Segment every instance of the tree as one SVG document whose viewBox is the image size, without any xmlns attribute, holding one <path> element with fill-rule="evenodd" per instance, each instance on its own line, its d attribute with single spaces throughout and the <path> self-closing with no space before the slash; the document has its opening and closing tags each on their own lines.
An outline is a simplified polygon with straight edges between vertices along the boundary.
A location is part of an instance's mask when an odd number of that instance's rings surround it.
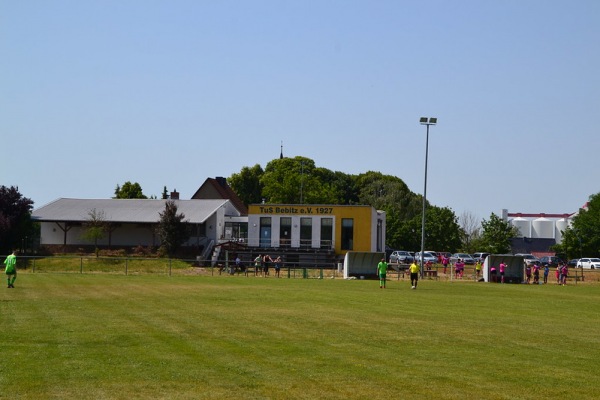
<svg viewBox="0 0 600 400">
<path fill-rule="evenodd" d="M 277 158 L 268 163 L 264 171 L 257 164 L 252 168 L 244 167 L 239 174 L 233 174 L 228 180 L 231 187 L 246 204 L 255 204 L 264 201 L 271 203 L 300 204 L 300 203 L 349 205 L 356 204 L 367 204 L 387 213 L 386 241 L 391 247 L 413 249 L 420 248 L 420 239 L 416 240 L 414 232 L 421 229 L 422 196 L 413 193 L 400 178 L 371 171 L 357 175 L 352 175 L 317 167 L 312 159 L 298 156 L 293 158 Z M 439 235 L 432 238 L 434 246 L 451 246 L 444 250 L 456 250 L 460 244 L 456 244 L 454 234 L 457 228 L 456 219 L 453 212 L 449 210 L 434 212 L 428 219 L 428 224 L 439 222 L 449 224 L 441 229 L 450 233 L 448 240 Z M 418 216 L 418 221 L 411 221 Z M 442 221 L 435 221 L 439 217 Z"/>
<path fill-rule="evenodd" d="M 481 226 L 479 220 L 472 213 L 464 211 L 461 215 L 459 219 L 460 223 L 462 240 L 462 244 L 461 248 L 467 253 L 472 253 L 476 251 L 480 245 L 481 231 Z"/>
<path fill-rule="evenodd" d="M 553 247 L 556 252 L 565 254 L 568 258 L 593 257 L 598 257 L 600 254 L 600 193 L 590 196 L 586 209 L 580 209 L 577 215 L 572 218 L 571 226 L 564 231 L 561 244 Z"/>
<path fill-rule="evenodd" d="M 510 224 L 508 221 L 505 221 L 493 213 L 492 213 L 488 222 L 485 218 L 482 222 L 482 239 L 483 251 L 489 252 L 495 254 L 500 254 L 509 253 L 511 249 L 511 239 L 518 235 L 518 229 Z"/>
<path fill-rule="evenodd" d="M 266 201 L 272 203 L 295 204 L 335 204 L 337 199 L 334 188 L 322 180 L 322 177 L 327 174 L 327 170 L 317 168 L 313 160 L 305 157 L 298 156 L 293 158 L 282 158 L 273 160 L 267 164 L 265 171 L 261 179 L 261 183 L 263 186 L 263 195 Z"/>
<path fill-rule="evenodd" d="M 171 200 L 165 201 L 165 210 L 159 214 L 160 216 L 157 233 L 161 241 L 161 248 L 163 252 L 172 257 L 181 245 L 188 240 L 190 236 L 188 226 L 186 221 L 184 221 L 185 216 L 183 213 L 177 214 L 178 208 L 175 202 Z"/>
<path fill-rule="evenodd" d="M 29 238 L 35 236 L 35 227 L 31 217 L 34 202 L 30 199 L 22 196 L 17 187 L 11 186 L 10 188 L 5 186 L 0 186 L 0 250 L 2 254 L 7 254 L 18 247 Z"/>
<path fill-rule="evenodd" d="M 140 184 L 136 182 L 134 184 L 128 181 L 123 184 L 122 188 L 118 184 L 115 190 L 115 199 L 147 199 L 147 196 L 143 194 Z"/>
<path fill-rule="evenodd" d="M 88 217 L 84 224 L 84 230 L 82 236 L 85 240 L 93 241 L 94 244 L 96 257 L 98 257 L 99 253 L 98 245 L 98 241 L 104 237 L 106 233 L 107 225 L 104 211 L 102 210 L 98 211 L 94 208 L 88 212 Z"/>
<path fill-rule="evenodd" d="M 250 168 L 248 167 L 243 167 L 240 173 L 231 175 L 227 180 L 228 183 L 232 189 L 246 205 L 260 203 L 262 200 L 263 196 L 262 192 L 263 188 L 261 181 L 264 172 L 260 165 L 258 164 Z"/>
<path fill-rule="evenodd" d="M 164 186 L 161 199 L 165 200 L 169 198 L 169 193 L 166 186 Z"/>
</svg>

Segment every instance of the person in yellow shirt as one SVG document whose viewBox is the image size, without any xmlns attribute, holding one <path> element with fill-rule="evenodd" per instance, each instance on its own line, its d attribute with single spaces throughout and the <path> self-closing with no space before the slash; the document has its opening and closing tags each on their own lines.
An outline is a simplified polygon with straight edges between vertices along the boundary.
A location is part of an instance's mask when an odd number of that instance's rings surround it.
<svg viewBox="0 0 600 400">
<path fill-rule="evenodd" d="M 409 268 L 410 273 L 411 287 L 412 289 L 416 289 L 418 282 L 420 268 L 416 261 L 413 261 Z"/>
</svg>

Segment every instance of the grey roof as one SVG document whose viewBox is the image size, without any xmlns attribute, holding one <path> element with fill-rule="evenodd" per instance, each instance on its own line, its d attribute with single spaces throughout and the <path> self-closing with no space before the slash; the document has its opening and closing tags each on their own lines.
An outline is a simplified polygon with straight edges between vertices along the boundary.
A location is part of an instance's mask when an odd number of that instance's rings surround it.
<svg viewBox="0 0 600 400">
<path fill-rule="evenodd" d="M 166 199 L 82 199 L 60 198 L 33 211 L 32 216 L 34 220 L 41 221 L 72 222 L 83 222 L 89 219 L 89 213 L 93 210 L 104 213 L 104 220 L 108 222 L 135 223 L 154 223 L 159 221 L 160 217 L 159 213 L 164 212 Z M 173 200 L 178 208 L 178 214 L 183 213 L 187 222 L 192 223 L 203 223 L 221 207 L 227 204 L 229 200 L 224 199 L 206 200 Z"/>
</svg>

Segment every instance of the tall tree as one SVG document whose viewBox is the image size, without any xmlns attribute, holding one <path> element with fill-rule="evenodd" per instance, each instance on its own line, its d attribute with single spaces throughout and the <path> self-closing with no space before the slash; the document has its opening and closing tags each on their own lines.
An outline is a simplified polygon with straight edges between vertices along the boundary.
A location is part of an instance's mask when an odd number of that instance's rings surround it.
<svg viewBox="0 0 600 400">
<path fill-rule="evenodd" d="M 563 232 L 563 238 L 560 245 L 554 246 L 554 250 L 565 255 L 569 258 L 592 257 L 596 257 L 600 256 L 600 193 L 590 196 L 587 207 L 579 210 L 578 214 L 573 217 L 571 226 Z"/>
<path fill-rule="evenodd" d="M 518 230 L 507 221 L 505 221 L 492 212 L 489 220 L 482 220 L 482 241 L 483 251 L 484 251 L 496 254 L 502 254 L 510 252 L 511 248 L 511 239 L 518 235 Z"/>
<path fill-rule="evenodd" d="M 31 219 L 31 213 L 34 202 L 30 199 L 22 196 L 17 187 L 11 186 L 12 187 L 0 186 L 0 250 L 2 254 L 7 254 L 20 247 L 23 241 L 35 235 L 35 230 L 34 225 Z"/>
<path fill-rule="evenodd" d="M 175 202 L 171 200 L 165 201 L 165 210 L 159 214 L 160 216 L 157 233 L 161 241 L 161 245 L 162 251 L 171 257 L 176 253 L 180 246 L 188 240 L 190 236 L 187 223 L 184 220 L 185 216 L 182 212 L 178 214 L 178 208 Z"/>
<path fill-rule="evenodd" d="M 231 188 L 246 205 L 260 203 L 264 197 L 262 193 L 263 187 L 261 180 L 264 173 L 262 167 L 257 163 L 254 167 L 243 167 L 239 173 L 235 173 L 230 176 L 227 181 Z"/>
<path fill-rule="evenodd" d="M 143 194 L 142 188 L 138 182 L 132 183 L 127 181 L 121 186 L 117 185 L 115 192 L 115 199 L 147 199 L 147 196 Z"/>
<path fill-rule="evenodd" d="M 298 156 L 293 158 L 283 158 L 273 160 L 267 164 L 264 174 L 261 179 L 263 187 L 263 195 L 266 201 L 272 203 L 295 204 L 330 204 L 336 202 L 335 189 L 323 181 L 322 178 L 326 172 L 324 169 L 318 169 L 315 165 L 314 161 L 305 157 Z"/>
</svg>

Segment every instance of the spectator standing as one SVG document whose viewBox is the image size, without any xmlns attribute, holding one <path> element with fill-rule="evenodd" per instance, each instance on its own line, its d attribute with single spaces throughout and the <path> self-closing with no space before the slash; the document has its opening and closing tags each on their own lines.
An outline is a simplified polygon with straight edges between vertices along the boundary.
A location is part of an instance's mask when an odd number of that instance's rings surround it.
<svg viewBox="0 0 600 400">
<path fill-rule="evenodd" d="M 263 277 L 267 277 L 269 274 L 269 269 L 270 263 L 274 262 L 273 261 L 272 258 L 268 255 L 264 255 L 263 260 Z"/>
<path fill-rule="evenodd" d="M 531 280 L 531 277 L 532 269 L 530 265 L 526 265 L 525 269 L 526 277 L 526 283 L 529 284 L 530 284 Z"/>
<path fill-rule="evenodd" d="M 458 280 L 459 276 L 461 279 L 463 276 L 465 263 L 464 262 L 462 259 L 458 259 L 455 264 L 455 275 Z"/>
<path fill-rule="evenodd" d="M 534 284 L 539 284 L 539 278 L 540 266 L 536 263 L 534 263 L 533 270 Z"/>
<path fill-rule="evenodd" d="M 280 256 L 279 256 L 274 260 L 275 276 L 278 278 L 280 278 L 280 273 L 281 263 L 282 261 Z"/>
<path fill-rule="evenodd" d="M 545 265 L 544 267 L 543 282 L 545 284 L 547 284 L 549 272 L 549 265 Z"/>
<path fill-rule="evenodd" d="M 478 259 L 475 266 L 476 276 L 476 280 L 479 280 L 481 273 L 481 267 L 482 269 L 481 261 L 482 260 Z"/>
<path fill-rule="evenodd" d="M 562 277 L 561 282 L 564 287 L 566 284 L 568 273 L 568 265 L 565 263 L 564 263 L 561 269 L 561 273 Z"/>
<path fill-rule="evenodd" d="M 501 283 L 504 283 L 505 281 L 504 276 L 505 278 L 505 272 L 506 264 L 503 263 L 505 262 L 501 262 L 499 266 L 500 278 Z"/>
<path fill-rule="evenodd" d="M 442 263 L 444 270 L 444 274 L 448 273 L 447 272 L 447 269 L 449 261 L 449 258 L 445 255 L 443 255 L 442 258 Z"/>
<path fill-rule="evenodd" d="M 255 277 L 259 271 L 262 272 L 262 263 L 263 257 L 260 253 L 254 260 L 255 273 Z"/>
</svg>

